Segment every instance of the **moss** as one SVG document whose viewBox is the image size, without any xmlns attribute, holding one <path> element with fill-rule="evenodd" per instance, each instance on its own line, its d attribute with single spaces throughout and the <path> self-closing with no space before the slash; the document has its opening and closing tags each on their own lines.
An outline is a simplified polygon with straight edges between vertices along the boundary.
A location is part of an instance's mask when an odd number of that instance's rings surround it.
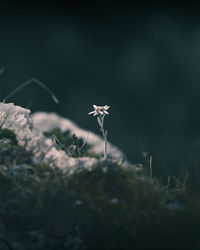
<svg viewBox="0 0 200 250">
<path fill-rule="evenodd" d="M 14 132 L 8 129 L 4 129 L 0 128 L 0 141 L 4 140 L 6 139 L 10 141 L 10 143 L 14 144 L 15 146 L 17 143 L 17 141 L 16 136 Z"/>
<path fill-rule="evenodd" d="M 150 185 L 142 181 L 135 173 L 132 169 L 127 169 L 116 164 L 107 162 L 107 164 L 100 164 L 92 171 L 85 170 L 74 174 L 70 177 L 59 169 L 53 169 L 47 166 L 23 164 L 16 167 L 10 166 L 0 170 L 0 221 L 6 226 L 9 237 L 9 241 L 12 246 L 20 246 L 13 249 L 47 249 L 51 250 L 58 249 L 114 249 L 193 249 L 195 243 L 198 238 L 197 233 L 199 229 L 200 215 L 200 207 L 199 198 L 194 204 L 194 200 L 190 200 L 184 210 L 180 211 L 172 211 L 168 210 L 162 200 L 163 193 L 153 190 Z M 42 239 L 40 248 L 36 248 L 31 241 L 31 236 L 27 233 L 33 230 L 37 233 L 36 240 Z M 28 236 L 30 237 L 28 243 L 25 243 Z"/>
<path fill-rule="evenodd" d="M 17 141 L 16 136 L 11 130 L 5 129 L 0 129 L 0 164 L 4 165 L 15 164 L 20 164 L 30 162 L 30 160 L 31 154 L 25 150 L 23 146 L 18 145 Z"/>
<path fill-rule="evenodd" d="M 148 184 L 144 182 L 138 177 L 133 169 L 129 169 L 121 166 L 115 163 L 107 163 L 107 165 L 97 166 L 95 170 L 91 171 L 83 170 L 82 172 L 75 174 L 69 178 L 69 187 L 73 186 L 73 189 L 77 190 L 77 193 L 85 194 L 94 197 L 96 201 L 104 201 L 109 204 L 112 204 L 112 199 L 117 200 L 119 204 L 124 202 L 128 205 L 133 206 L 141 210 L 149 210 L 160 209 L 162 203 L 161 200 L 161 193 L 152 191 Z"/>
<path fill-rule="evenodd" d="M 30 156 L 23 147 L 18 146 L 15 135 L 9 131 L 0 131 L 4 135 L 0 140 L 0 161 L 4 166 L 0 168 L 0 228 L 6 228 L 6 234 L 5 238 L 14 250 L 32 250 L 79 249 L 86 250 L 107 249 L 111 250 L 124 249 L 128 250 L 151 249 L 199 249 L 198 236 L 200 228 L 200 197 L 189 194 L 184 200 L 183 209 L 169 210 L 166 206 L 168 202 L 177 202 L 177 195 L 173 196 L 177 191 L 177 186 L 173 189 L 166 188 L 159 183 L 155 184 L 154 181 L 143 181 L 141 177 L 147 176 L 138 176 L 133 169 L 109 161 L 105 162 L 99 162 L 94 170 L 77 172 L 70 176 L 59 169 L 43 165 L 31 165 Z M 67 133 L 64 137 L 60 131 L 56 129 L 58 139 L 69 148 L 71 136 Z"/>
</svg>

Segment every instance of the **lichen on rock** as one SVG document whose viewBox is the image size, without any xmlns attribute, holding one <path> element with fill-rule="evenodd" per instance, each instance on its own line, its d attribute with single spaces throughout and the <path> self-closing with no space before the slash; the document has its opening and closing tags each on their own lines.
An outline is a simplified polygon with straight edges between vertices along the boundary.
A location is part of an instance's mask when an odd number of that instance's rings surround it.
<svg viewBox="0 0 200 250">
<path fill-rule="evenodd" d="M 198 239 L 200 202 L 192 198 L 189 204 L 185 197 L 180 204 L 177 198 L 182 193 L 177 184 L 173 190 L 168 186 L 161 186 L 159 182 L 154 183 L 154 179 L 147 180 L 148 176 L 136 174 L 135 167 L 127 168 L 120 164 L 119 159 L 104 161 L 94 155 L 89 157 L 83 155 L 69 155 L 66 151 L 73 142 L 73 132 L 80 138 L 85 138 L 82 130 L 72 123 L 70 128 L 70 121 L 55 114 L 38 113 L 31 117 L 29 110 L 10 104 L 0 103 L 0 202 L 1 206 L 0 213 L 0 229 L 3 242 L 15 250 L 56 249 L 78 249 L 91 250 L 108 249 L 112 250 L 121 249 L 199 249 L 199 245 L 195 248 L 194 246 Z M 89 150 L 96 149 L 101 157 L 101 138 L 93 134 L 89 139 Z M 123 153 L 109 143 L 111 155 L 123 157 Z M 61 144 L 56 144 L 51 138 L 54 134 Z M 84 154 L 89 156 L 89 151 Z"/>
<path fill-rule="evenodd" d="M 82 138 L 86 138 L 87 131 L 81 129 L 68 119 L 62 118 L 55 114 L 50 113 L 50 114 L 42 112 L 37 113 L 32 116 L 30 110 L 17 106 L 12 103 L 0 103 L 0 125 L 2 129 L 8 129 L 14 132 L 19 145 L 23 147 L 32 154 L 31 159 L 34 164 L 45 164 L 51 167 L 57 167 L 67 171 L 70 173 L 74 173 L 74 170 L 86 168 L 87 169 L 91 169 L 96 166 L 99 161 L 103 161 L 93 157 L 79 157 L 77 158 L 71 157 L 63 150 L 58 150 L 55 145 L 54 141 L 44 136 L 43 133 L 51 130 L 55 128 L 59 128 L 63 131 L 69 130 L 73 133 L 75 133 Z M 98 154 L 102 152 L 102 139 L 96 135 L 91 132 L 90 133 L 89 141 L 92 146 L 94 151 Z M 114 146 L 110 144 L 110 154 L 118 160 L 124 157 L 123 153 Z M 132 164 L 127 162 L 127 166 Z M 134 165 L 132 169 L 136 169 Z"/>
</svg>

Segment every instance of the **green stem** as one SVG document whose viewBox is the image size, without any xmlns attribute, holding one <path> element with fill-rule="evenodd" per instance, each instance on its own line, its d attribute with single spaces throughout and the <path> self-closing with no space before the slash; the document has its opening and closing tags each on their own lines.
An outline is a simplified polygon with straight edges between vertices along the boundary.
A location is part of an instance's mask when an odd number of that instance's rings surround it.
<svg viewBox="0 0 200 250">
<path fill-rule="evenodd" d="M 103 125 L 104 125 L 104 121 L 105 113 L 102 117 L 102 115 L 99 115 L 100 121 L 99 126 L 100 124 L 100 129 L 103 135 L 104 141 L 104 159 L 107 159 L 107 131 L 105 131 Z"/>
</svg>

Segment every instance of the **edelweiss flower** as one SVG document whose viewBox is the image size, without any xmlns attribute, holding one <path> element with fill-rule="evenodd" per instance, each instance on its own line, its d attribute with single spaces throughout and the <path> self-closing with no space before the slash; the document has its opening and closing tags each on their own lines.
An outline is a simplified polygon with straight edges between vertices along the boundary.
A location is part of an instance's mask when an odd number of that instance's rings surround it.
<svg viewBox="0 0 200 250">
<path fill-rule="evenodd" d="M 106 114 L 110 114 L 106 111 L 111 107 L 107 105 L 103 106 L 99 106 L 93 105 L 94 111 L 93 111 L 87 114 L 93 114 L 93 116 L 97 116 L 97 121 L 100 127 L 100 131 L 101 131 L 103 136 L 105 145 L 104 146 L 104 159 L 107 159 L 107 130 L 104 129 L 104 119 Z"/>
<path fill-rule="evenodd" d="M 106 111 L 108 110 L 110 106 L 107 105 L 103 106 L 99 106 L 93 105 L 94 109 L 94 111 L 93 111 L 87 114 L 90 114 L 88 115 L 93 114 L 93 116 L 99 115 L 103 115 L 110 114 Z"/>
</svg>

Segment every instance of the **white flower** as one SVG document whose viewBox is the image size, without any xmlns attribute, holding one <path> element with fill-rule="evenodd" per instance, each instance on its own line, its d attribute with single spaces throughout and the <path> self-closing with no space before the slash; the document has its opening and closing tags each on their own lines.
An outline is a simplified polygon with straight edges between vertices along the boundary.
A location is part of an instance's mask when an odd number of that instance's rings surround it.
<svg viewBox="0 0 200 250">
<path fill-rule="evenodd" d="M 99 115 L 103 115 L 110 114 L 106 111 L 111 107 L 107 105 L 103 106 L 99 106 L 93 105 L 94 109 L 95 110 L 89 113 L 88 114 L 88 115 L 93 114 L 93 116 Z"/>
<path fill-rule="evenodd" d="M 92 112 L 88 113 L 88 115 L 93 114 L 93 116 L 97 116 L 97 121 L 100 127 L 100 131 L 102 132 L 105 144 L 104 147 L 104 159 L 107 159 L 107 129 L 105 132 L 104 125 L 104 121 L 105 115 L 106 115 L 110 114 L 106 111 L 111 107 L 107 105 L 103 106 L 99 106 L 93 105 L 94 110 Z"/>
</svg>

